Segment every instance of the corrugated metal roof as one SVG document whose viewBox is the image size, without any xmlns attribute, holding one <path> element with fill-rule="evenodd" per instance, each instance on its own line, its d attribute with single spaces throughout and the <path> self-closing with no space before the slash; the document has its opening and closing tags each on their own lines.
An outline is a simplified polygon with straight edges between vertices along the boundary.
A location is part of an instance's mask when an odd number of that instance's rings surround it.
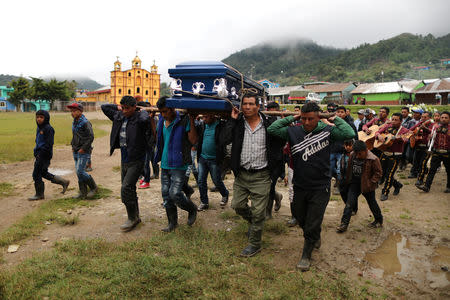
<svg viewBox="0 0 450 300">
<path fill-rule="evenodd" d="M 299 86 L 288 86 L 276 88 L 268 88 L 269 97 L 270 96 L 276 96 L 285 95 L 289 95 L 290 92 L 294 90 L 301 90 L 303 89 L 302 86 L 298 85 Z"/>
<path fill-rule="evenodd" d="M 371 83 L 361 84 L 350 93 L 355 94 L 369 94 L 386 93 L 390 93 L 401 92 L 404 90 L 403 89 L 398 82 L 386 82 L 382 83 Z"/>
<path fill-rule="evenodd" d="M 304 87 L 307 88 L 313 91 L 313 92 L 320 93 L 337 92 L 341 92 L 353 83 L 331 83 L 333 84 L 310 85 Z"/>
<path fill-rule="evenodd" d="M 416 94 L 435 93 L 446 92 L 450 92 L 450 80 L 448 79 L 441 79 L 427 85 L 421 88 L 416 91 Z"/>
<path fill-rule="evenodd" d="M 421 80 L 406 80 L 402 81 L 399 81 L 399 83 L 403 88 L 404 91 L 410 93 L 412 93 L 417 86 L 421 83 Z"/>
</svg>

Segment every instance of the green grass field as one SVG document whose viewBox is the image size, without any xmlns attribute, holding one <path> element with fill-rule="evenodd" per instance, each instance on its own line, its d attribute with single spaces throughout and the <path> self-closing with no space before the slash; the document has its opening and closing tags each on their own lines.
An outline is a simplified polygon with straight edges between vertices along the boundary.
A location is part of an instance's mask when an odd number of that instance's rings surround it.
<svg viewBox="0 0 450 300">
<path fill-rule="evenodd" d="M 35 113 L 0 113 L 0 163 L 8 163 L 33 159 L 33 149 L 35 145 L 36 128 Z M 72 137 L 71 125 L 73 120 L 69 113 L 51 113 L 51 117 L 50 122 L 55 130 L 55 145 L 69 145 Z M 98 125 L 105 124 L 111 125 L 109 121 L 101 120 L 90 120 L 94 128 L 95 137 L 100 137 L 108 134 L 103 130 L 98 129 Z"/>
</svg>

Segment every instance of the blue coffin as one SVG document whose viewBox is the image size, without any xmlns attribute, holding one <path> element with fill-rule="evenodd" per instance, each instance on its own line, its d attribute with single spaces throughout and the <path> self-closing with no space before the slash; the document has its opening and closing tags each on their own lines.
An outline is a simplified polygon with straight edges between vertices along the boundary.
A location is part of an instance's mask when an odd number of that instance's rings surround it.
<svg viewBox="0 0 450 300">
<path fill-rule="evenodd" d="M 187 62 L 179 64 L 174 68 L 169 69 L 169 74 L 172 79 L 170 86 L 173 95 L 167 99 L 167 107 L 200 110 L 225 111 L 230 111 L 232 107 L 228 101 L 220 99 L 211 98 L 206 96 L 214 96 L 227 99 L 237 106 L 240 104 L 238 94 L 241 88 L 241 76 L 237 71 L 221 62 L 212 61 L 208 62 Z M 257 89 L 260 95 L 264 96 L 264 87 L 258 83 L 244 76 L 244 88 L 253 88 Z"/>
</svg>

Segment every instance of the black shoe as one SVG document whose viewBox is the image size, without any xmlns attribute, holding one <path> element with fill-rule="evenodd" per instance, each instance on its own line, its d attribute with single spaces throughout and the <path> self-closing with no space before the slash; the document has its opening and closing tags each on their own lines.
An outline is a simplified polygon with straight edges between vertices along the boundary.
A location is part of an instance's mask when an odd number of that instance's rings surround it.
<svg viewBox="0 0 450 300">
<path fill-rule="evenodd" d="M 289 227 L 293 227 L 299 224 L 298 223 L 298 222 L 296 218 L 292 217 L 287 223 L 287 224 Z"/>
<path fill-rule="evenodd" d="M 210 205 L 202 203 L 198 206 L 197 210 L 200 211 L 206 210 L 210 207 L 208 206 Z"/>
<path fill-rule="evenodd" d="M 373 223 L 368 224 L 368 227 L 371 228 L 381 228 L 382 226 L 382 222 L 378 221 L 374 220 L 376 221 L 371 222 Z"/>
<path fill-rule="evenodd" d="M 44 197 L 45 185 L 43 181 L 42 181 L 38 183 L 35 182 L 34 184 L 35 188 L 35 195 L 27 199 L 30 201 L 34 201 L 44 199 Z"/>
<path fill-rule="evenodd" d="M 430 191 L 430 188 L 425 185 L 420 185 L 422 186 L 417 186 L 417 188 L 427 193 Z"/>
<path fill-rule="evenodd" d="M 393 194 L 394 196 L 399 194 L 400 191 L 403 186 L 403 184 L 399 183 L 399 186 L 395 187 Z"/>
<path fill-rule="evenodd" d="M 299 262 L 296 267 L 302 271 L 307 271 L 310 269 L 311 261 L 311 256 L 314 246 L 315 245 L 308 243 L 310 242 L 305 241 L 305 244 L 303 249 L 302 256 L 301 260 Z"/>
<path fill-rule="evenodd" d="M 382 194 L 381 195 L 380 200 L 383 201 L 389 200 L 388 199 L 388 195 Z"/>
<path fill-rule="evenodd" d="M 186 197 L 190 202 L 191 198 L 191 197 L 194 193 L 194 189 L 193 191 L 192 187 L 189 188 L 191 188 L 190 190 L 185 192 Z"/>
<path fill-rule="evenodd" d="M 318 239 L 320 240 L 317 240 L 314 244 L 314 248 L 316 249 L 320 249 L 321 245 L 321 238 Z"/>
<path fill-rule="evenodd" d="M 222 197 L 220 204 L 221 207 L 225 207 L 228 201 L 229 196 L 227 193 L 227 195 Z"/>
<path fill-rule="evenodd" d="M 188 216 L 187 225 L 191 226 L 195 223 L 197 215 L 197 209 L 198 209 L 196 205 L 195 204 L 191 202 L 191 207 L 192 207 L 189 211 Z"/>
<path fill-rule="evenodd" d="M 173 208 L 166 208 L 166 213 L 168 220 L 168 225 L 167 227 L 162 229 L 162 231 L 167 233 L 171 232 L 175 230 L 178 224 L 177 221 L 178 217 L 177 212 L 177 208 L 175 207 Z"/>
<path fill-rule="evenodd" d="M 89 187 L 90 191 L 87 193 L 86 197 L 89 199 L 94 198 L 98 190 L 98 188 L 93 178 L 91 176 L 90 178 L 86 183 Z"/>
<path fill-rule="evenodd" d="M 415 184 L 416 187 L 418 187 L 424 184 L 423 181 L 419 180 L 417 180 Z"/>
<path fill-rule="evenodd" d="M 128 217 L 127 221 L 122 225 L 120 227 L 121 231 L 128 232 L 135 228 L 141 221 L 141 220 L 139 216 L 139 212 L 138 208 L 137 203 L 128 203 L 127 205 L 126 203 L 126 208 Z"/>
<path fill-rule="evenodd" d="M 53 179 L 50 181 L 53 183 L 58 184 L 62 186 L 63 190 L 61 193 L 64 194 L 66 191 L 70 183 L 70 181 L 63 178 L 59 176 L 55 175 Z"/>
<path fill-rule="evenodd" d="M 417 175 L 413 174 L 409 174 L 407 178 L 417 178 Z"/>
<path fill-rule="evenodd" d="M 85 199 L 87 196 L 88 190 L 87 183 L 85 182 L 78 182 L 79 188 L 79 194 L 75 197 L 78 199 Z"/>
<path fill-rule="evenodd" d="M 342 223 L 337 227 L 336 232 L 338 233 L 342 233 L 346 231 L 347 231 L 348 225 L 349 224 Z"/>
<path fill-rule="evenodd" d="M 255 255 L 261 251 L 261 247 L 259 246 L 248 245 L 247 247 L 243 249 L 240 255 L 240 256 L 245 257 L 251 257 Z"/>
<path fill-rule="evenodd" d="M 352 216 L 355 216 L 357 214 L 357 210 L 353 210 L 355 211 L 352 211 Z"/>
<path fill-rule="evenodd" d="M 450 188 L 446 188 L 446 190 L 444 190 L 444 193 L 450 193 Z"/>
<path fill-rule="evenodd" d="M 275 196 L 274 199 L 275 197 L 274 201 L 275 199 L 274 211 L 279 211 L 281 207 L 281 203 L 283 196 L 281 193 L 277 192 L 275 192 Z"/>
<path fill-rule="evenodd" d="M 215 185 L 214 187 L 210 188 L 210 192 L 219 192 L 219 190 Z"/>
</svg>

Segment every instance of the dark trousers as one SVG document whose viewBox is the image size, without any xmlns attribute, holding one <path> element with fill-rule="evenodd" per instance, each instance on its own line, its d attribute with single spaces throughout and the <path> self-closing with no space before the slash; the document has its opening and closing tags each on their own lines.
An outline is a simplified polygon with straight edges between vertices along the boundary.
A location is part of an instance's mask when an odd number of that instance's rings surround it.
<svg viewBox="0 0 450 300">
<path fill-rule="evenodd" d="M 413 166 L 411 170 L 411 174 L 415 175 L 418 179 L 418 180 L 423 181 L 424 177 L 428 172 L 427 164 L 429 157 L 429 155 L 426 148 L 418 147 L 417 146 L 414 152 L 413 165 Z"/>
<path fill-rule="evenodd" d="M 44 178 L 51 181 L 54 177 L 54 175 L 48 172 L 48 168 L 50 164 L 50 159 L 43 159 L 38 156 L 35 161 L 32 176 L 35 183 L 38 183 L 42 182 L 42 178 Z"/>
<path fill-rule="evenodd" d="M 390 190 L 393 185 L 395 189 L 396 188 L 399 188 L 401 185 L 394 177 L 399 164 L 401 159 L 401 155 L 394 156 L 390 156 L 382 155 L 386 158 L 385 159 L 382 165 L 383 171 L 385 175 L 385 182 L 384 187 L 382 190 L 382 194 L 387 195 L 388 195 Z"/>
<path fill-rule="evenodd" d="M 150 182 L 150 178 L 151 174 L 150 164 L 152 165 L 153 173 L 153 175 L 158 176 L 159 176 L 159 165 L 153 161 L 154 155 L 154 151 L 155 150 L 151 149 L 146 152 L 146 153 L 144 165 L 144 172 L 143 174 L 145 183 L 146 182 Z"/>
<path fill-rule="evenodd" d="M 303 231 L 303 234 L 305 241 L 313 244 L 320 239 L 321 227 L 324 215 L 330 196 L 330 191 L 328 187 L 321 190 L 305 190 L 298 187 L 294 186 L 293 213 Z"/>
<path fill-rule="evenodd" d="M 349 188 L 349 186 L 340 186 L 339 188 L 340 194 L 342 199 L 345 204 L 347 203 Z M 353 212 L 355 212 L 355 214 L 358 210 L 358 202 L 357 199 L 353 205 Z"/>
<path fill-rule="evenodd" d="M 278 179 L 282 174 L 284 169 L 284 162 L 280 161 L 273 165 L 275 165 L 275 170 L 271 172 L 271 176 L 270 174 L 271 180 L 270 191 L 269 196 L 269 200 L 267 204 L 267 214 L 270 215 L 272 214 L 272 210 L 275 197 L 276 188 L 276 184 Z"/>
<path fill-rule="evenodd" d="M 227 196 L 229 193 L 224 184 L 221 178 L 221 171 L 215 159 L 206 159 L 201 156 L 199 157 L 198 168 L 199 173 L 198 182 L 198 186 L 200 195 L 200 199 L 202 203 L 207 204 L 209 203 L 207 192 L 208 192 L 207 185 L 207 177 L 209 173 L 214 184 L 218 189 L 220 193 L 223 197 Z"/>
<path fill-rule="evenodd" d="M 144 161 L 135 161 L 121 164 L 121 196 L 122 202 L 126 205 L 131 205 L 136 204 L 137 206 L 138 199 L 136 191 L 136 184 L 139 178 L 143 171 Z"/>
<path fill-rule="evenodd" d="M 376 221 L 382 223 L 383 219 L 380 209 L 376 201 L 375 196 L 375 191 L 364 193 L 361 192 L 361 182 L 356 184 L 350 184 L 348 188 L 347 198 L 346 205 L 344 209 L 342 218 L 340 223 L 349 224 L 355 205 L 358 201 L 358 197 L 362 194 L 365 198 L 374 217 Z"/>
<path fill-rule="evenodd" d="M 444 154 L 440 153 L 433 153 L 431 157 L 430 168 L 429 173 L 428 173 L 425 185 L 429 188 L 430 188 L 437 170 L 442 162 L 444 165 L 447 175 L 447 180 L 446 187 L 450 189 L 450 154 L 448 153 Z"/>
<path fill-rule="evenodd" d="M 188 199 L 183 191 L 186 185 L 186 170 L 181 169 L 161 169 L 161 191 L 165 209 L 176 209 L 177 206 L 184 210 L 189 211 L 192 206 L 192 202 Z"/>
</svg>

